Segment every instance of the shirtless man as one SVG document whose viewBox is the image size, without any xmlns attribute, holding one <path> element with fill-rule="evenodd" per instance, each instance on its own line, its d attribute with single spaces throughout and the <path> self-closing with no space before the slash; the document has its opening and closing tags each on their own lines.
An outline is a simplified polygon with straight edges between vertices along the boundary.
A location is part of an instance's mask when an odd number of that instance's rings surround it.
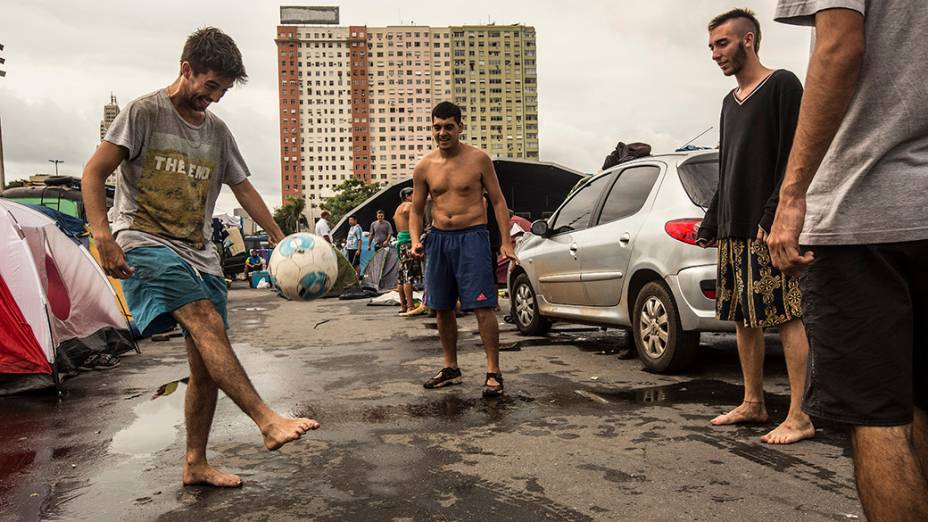
<svg viewBox="0 0 928 522">
<path fill-rule="evenodd" d="M 206 108 L 219 101 L 232 86 L 247 79 L 239 50 L 231 38 L 215 28 L 203 28 L 190 35 L 184 47 L 176 80 L 170 85 L 133 101 L 121 112 L 84 168 L 82 181 L 84 206 L 100 253 L 102 267 L 109 276 L 120 279 L 130 311 L 144 336 L 171 330 L 178 322 L 183 328 L 190 374 L 185 400 L 186 452 L 182 475 L 183 485 L 202 484 L 223 487 L 241 487 L 241 478 L 215 469 L 207 462 L 206 447 L 220 389 L 258 425 L 266 449 L 275 450 L 320 425 L 313 419 L 281 417 L 260 398 L 233 350 L 227 335 L 227 293 L 217 252 L 210 241 L 212 211 L 223 184 L 229 185 L 239 203 L 268 233 L 275 243 L 284 237 L 257 191 L 248 180 L 249 171 L 226 124 Z M 104 180 L 116 170 L 118 180 L 110 226 L 106 213 Z"/>
<path fill-rule="evenodd" d="M 395 211 L 394 217 L 397 233 L 397 252 L 401 264 L 398 281 L 401 310 L 399 315 L 405 315 L 414 308 L 413 295 L 414 284 L 422 277 L 421 260 L 414 256 L 411 248 L 412 244 L 409 229 L 409 216 L 413 191 L 409 186 L 400 191 L 401 203 Z"/>
<path fill-rule="evenodd" d="M 414 169 L 412 203 L 409 213 L 409 226 L 413 253 L 420 258 L 425 252 L 428 258 L 425 281 L 427 306 L 436 311 L 439 335 L 444 355 L 444 368 L 424 384 L 424 388 L 431 389 L 463 382 L 457 359 L 457 327 L 455 315 L 456 300 L 460 299 L 462 310 L 474 310 L 487 358 L 487 369 L 483 392 L 484 397 L 499 397 L 503 391 L 503 380 L 499 367 L 499 335 L 495 309 L 497 305 L 497 288 L 491 262 L 487 216 L 488 211 L 493 210 L 503 238 L 508 234 L 508 211 L 492 162 L 486 153 L 479 149 L 460 142 L 459 137 L 464 128 L 459 107 L 449 102 L 441 102 L 432 111 L 432 136 L 438 147 L 422 158 Z M 420 242 L 423 214 L 428 196 L 432 199 L 432 228 L 425 246 Z M 501 246 L 501 254 L 512 260 L 517 259 L 509 242 Z M 483 192 L 488 194 L 492 209 L 484 208 Z"/>
</svg>

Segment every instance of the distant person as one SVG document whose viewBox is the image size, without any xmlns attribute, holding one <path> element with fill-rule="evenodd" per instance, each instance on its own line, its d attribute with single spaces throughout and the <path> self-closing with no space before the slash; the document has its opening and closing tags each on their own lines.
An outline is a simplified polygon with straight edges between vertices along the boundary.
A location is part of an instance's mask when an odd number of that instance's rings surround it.
<svg viewBox="0 0 928 522">
<path fill-rule="evenodd" d="M 490 236 L 487 227 L 487 211 L 483 202 L 483 192 L 487 192 L 492 210 L 498 222 L 500 237 L 508 235 L 508 211 L 492 162 L 486 152 L 458 141 L 464 129 L 459 106 L 443 101 L 432 110 L 432 135 L 437 147 L 424 156 L 415 167 L 413 177 L 413 197 L 409 220 L 413 252 L 418 256 L 425 254 L 428 259 L 425 278 L 427 305 L 437 312 L 439 335 L 444 354 L 444 368 L 424 384 L 425 388 L 432 389 L 463 382 L 457 359 L 457 327 L 455 315 L 455 303 L 460 300 L 463 310 L 474 310 L 487 359 L 483 393 L 484 397 L 498 397 L 505 389 L 499 365 L 499 336 L 497 319 L 494 310 L 497 304 L 497 293 L 490 249 Z M 420 240 L 422 229 L 422 217 L 428 196 L 432 198 L 432 226 L 424 247 Z M 501 245 L 502 255 L 515 260 L 510 243 L 506 242 Z"/>
<path fill-rule="evenodd" d="M 268 449 L 275 450 L 319 425 L 312 419 L 283 417 L 270 408 L 258 395 L 232 349 L 227 333 L 227 290 L 218 254 L 208 240 L 212 232 L 210 217 L 223 184 L 229 185 L 239 203 L 276 242 L 284 237 L 257 191 L 248 180 L 249 171 L 226 124 L 207 109 L 234 85 L 247 79 L 240 53 L 232 39 L 214 27 L 195 31 L 187 40 L 180 57 L 179 76 L 171 85 L 132 101 L 118 116 L 86 165 L 82 180 L 84 204 L 105 273 L 123 280 L 122 287 L 131 312 L 143 336 L 171 330 L 178 322 L 183 327 L 190 373 L 185 406 L 187 437 L 182 483 L 229 487 L 241 486 L 240 477 L 214 469 L 207 461 L 206 447 L 220 388 L 256 423 Z M 110 229 L 107 217 L 104 184 L 107 177 L 116 170 L 118 179 Z"/>
<path fill-rule="evenodd" d="M 371 223 L 369 233 L 369 250 L 377 250 L 390 243 L 393 237 L 394 231 L 391 223 L 385 220 L 385 214 L 383 210 L 377 210 L 376 215 L 376 220 Z"/>
<path fill-rule="evenodd" d="M 395 211 L 394 218 L 397 228 L 397 251 L 400 263 L 400 268 L 398 280 L 398 291 L 400 299 L 401 315 L 404 315 L 415 308 L 413 297 L 414 285 L 420 283 L 422 275 L 421 260 L 413 254 L 411 248 L 412 242 L 409 227 L 411 204 L 413 190 L 410 186 L 401 190 L 400 194 L 401 202 Z"/>
<path fill-rule="evenodd" d="M 258 255 L 258 251 L 255 249 L 251 249 L 248 256 L 245 261 L 244 274 L 245 279 L 248 279 L 250 272 L 258 270 L 259 271 L 265 269 L 265 262 L 263 258 Z"/>
<path fill-rule="evenodd" d="M 780 1 L 775 13 L 778 21 L 814 26 L 814 40 L 798 127 L 781 190 L 778 209 L 768 242 L 775 265 L 790 274 L 805 270 L 803 288 L 811 345 L 811 366 L 804 407 L 809 414 L 850 426 L 857 491 L 868 521 L 928 521 L 928 212 L 928 82 L 928 51 L 923 38 L 928 24 L 928 2 L 893 0 Z"/>
<path fill-rule="evenodd" d="M 315 235 L 322 237 L 331 244 L 333 242 L 331 232 L 331 228 L 328 219 L 330 215 L 329 211 L 323 210 L 320 215 L 320 217 L 315 224 Z"/>
<path fill-rule="evenodd" d="M 699 244 L 705 247 L 718 241 L 717 318 L 736 322 L 737 344 L 744 382 L 744 397 L 741 405 L 711 421 L 714 425 L 769 422 L 763 384 L 764 328 L 778 327 L 786 361 L 790 385 L 790 408 L 785 420 L 760 440 L 772 444 L 787 444 L 814 437 L 815 431 L 810 418 L 801 410 L 808 360 L 808 342 L 802 321 L 801 296 L 798 279 L 783 274 L 772 264 L 765 240 L 773 221 L 780 187 L 795 132 L 803 90 L 798 78 L 787 70 L 773 70 L 763 66 L 758 57 L 761 31 L 758 21 L 750 10 L 735 9 L 715 17 L 709 24 L 709 46 L 712 56 L 724 75 L 736 77 L 737 87 L 724 96 L 721 113 L 718 186 L 698 233 Z"/>
<path fill-rule="evenodd" d="M 360 267 L 361 250 L 363 239 L 363 231 L 357 220 L 356 216 L 353 215 L 348 218 L 349 228 L 346 241 L 346 255 L 357 273 L 359 273 Z"/>
</svg>

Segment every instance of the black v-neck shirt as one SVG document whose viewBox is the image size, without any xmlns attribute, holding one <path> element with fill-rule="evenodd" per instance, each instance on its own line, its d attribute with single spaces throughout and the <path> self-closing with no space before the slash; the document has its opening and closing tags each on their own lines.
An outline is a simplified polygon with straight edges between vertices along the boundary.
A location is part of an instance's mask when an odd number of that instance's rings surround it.
<svg viewBox="0 0 928 522">
<path fill-rule="evenodd" d="M 786 167 L 798 119 L 803 89 L 797 77 L 788 70 L 777 70 L 772 73 L 742 100 L 737 99 L 734 89 L 724 98 L 720 118 L 719 184 L 699 231 L 699 237 L 707 240 L 726 238 L 755 238 L 759 226 L 769 233 L 778 203 L 779 189 Z"/>
</svg>

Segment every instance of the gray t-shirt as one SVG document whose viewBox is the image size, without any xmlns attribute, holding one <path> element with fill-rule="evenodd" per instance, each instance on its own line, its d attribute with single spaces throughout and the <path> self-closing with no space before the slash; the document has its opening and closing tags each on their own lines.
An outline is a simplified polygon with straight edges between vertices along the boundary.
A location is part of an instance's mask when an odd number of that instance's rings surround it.
<svg viewBox="0 0 928 522">
<path fill-rule="evenodd" d="M 209 241 L 212 233 L 211 218 L 222 184 L 234 185 L 243 182 L 250 173 L 227 126 L 214 114 L 207 112 L 205 121 L 197 127 L 184 120 L 173 106 L 165 90 L 160 90 L 131 101 L 114 121 L 106 135 L 105 140 L 128 150 L 128 157 L 118 167 L 114 205 L 109 215 L 116 241 L 125 251 L 144 246 L 169 246 L 199 271 L 222 276 L 218 252 Z"/>
<path fill-rule="evenodd" d="M 873 244 L 928 239 L 928 129 L 928 47 L 924 40 L 924 31 L 928 24 L 928 2 L 920 0 L 779 0 L 775 15 L 777 21 L 801 25 L 814 25 L 814 14 L 825 9 L 847 8 L 865 15 L 865 49 L 859 84 L 845 117 L 808 190 L 806 219 L 799 243 L 808 245 Z"/>
<path fill-rule="evenodd" d="M 381 223 L 375 220 L 370 226 L 371 244 L 378 247 L 382 245 L 387 238 L 389 236 L 393 234 L 393 228 L 390 222 L 385 220 Z"/>
</svg>

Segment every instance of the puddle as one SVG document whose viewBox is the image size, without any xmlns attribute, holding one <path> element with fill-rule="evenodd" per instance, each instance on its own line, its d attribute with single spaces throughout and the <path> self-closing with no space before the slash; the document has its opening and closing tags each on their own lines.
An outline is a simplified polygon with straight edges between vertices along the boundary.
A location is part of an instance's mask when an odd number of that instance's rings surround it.
<svg viewBox="0 0 928 522">
<path fill-rule="evenodd" d="M 689 381 L 660 386 L 646 387 L 627 390 L 617 390 L 605 388 L 590 388 L 596 395 L 604 398 L 610 402 L 629 402 L 639 404 L 670 403 L 677 404 L 701 404 L 713 406 L 730 405 L 734 406 L 740 403 L 743 397 L 743 386 L 717 380 L 707 379 L 698 379 Z M 789 397 L 766 392 L 766 401 L 768 410 L 775 410 L 783 406 L 788 406 Z"/>
<path fill-rule="evenodd" d="M 36 451 L 24 451 L 2 454 L 0 454 L 0 498 L 15 485 L 17 476 L 29 470 L 36 458 Z"/>
<path fill-rule="evenodd" d="M 178 429 L 184 420 L 184 392 L 186 385 L 183 381 L 174 381 L 178 393 L 172 393 L 161 396 L 156 400 L 147 400 L 137 406 L 133 409 L 136 419 L 128 426 L 114 435 L 109 450 L 114 453 L 137 456 L 149 455 L 173 445 L 176 439 Z"/>
<path fill-rule="evenodd" d="M 522 340 L 500 346 L 502 351 L 520 351 L 524 348 L 544 346 L 572 346 L 583 352 L 591 352 L 601 355 L 613 355 L 631 347 L 630 339 L 628 335 L 617 331 L 598 335 L 569 335 L 561 333 L 554 333 L 548 337 Z"/>
<path fill-rule="evenodd" d="M 319 420 L 323 423 L 356 422 L 360 421 L 375 424 L 394 422 L 400 419 L 436 419 L 444 421 L 456 421 L 466 418 L 480 418 L 484 416 L 490 420 L 497 420 L 506 414 L 517 409 L 524 404 L 534 402 L 535 398 L 520 390 L 507 393 L 503 397 L 491 399 L 464 397 L 454 394 L 445 395 L 437 399 L 421 403 L 377 406 L 366 407 L 360 410 L 345 410 L 329 412 L 318 411 L 310 405 L 300 405 L 290 413 L 297 416 L 308 416 Z"/>
</svg>

